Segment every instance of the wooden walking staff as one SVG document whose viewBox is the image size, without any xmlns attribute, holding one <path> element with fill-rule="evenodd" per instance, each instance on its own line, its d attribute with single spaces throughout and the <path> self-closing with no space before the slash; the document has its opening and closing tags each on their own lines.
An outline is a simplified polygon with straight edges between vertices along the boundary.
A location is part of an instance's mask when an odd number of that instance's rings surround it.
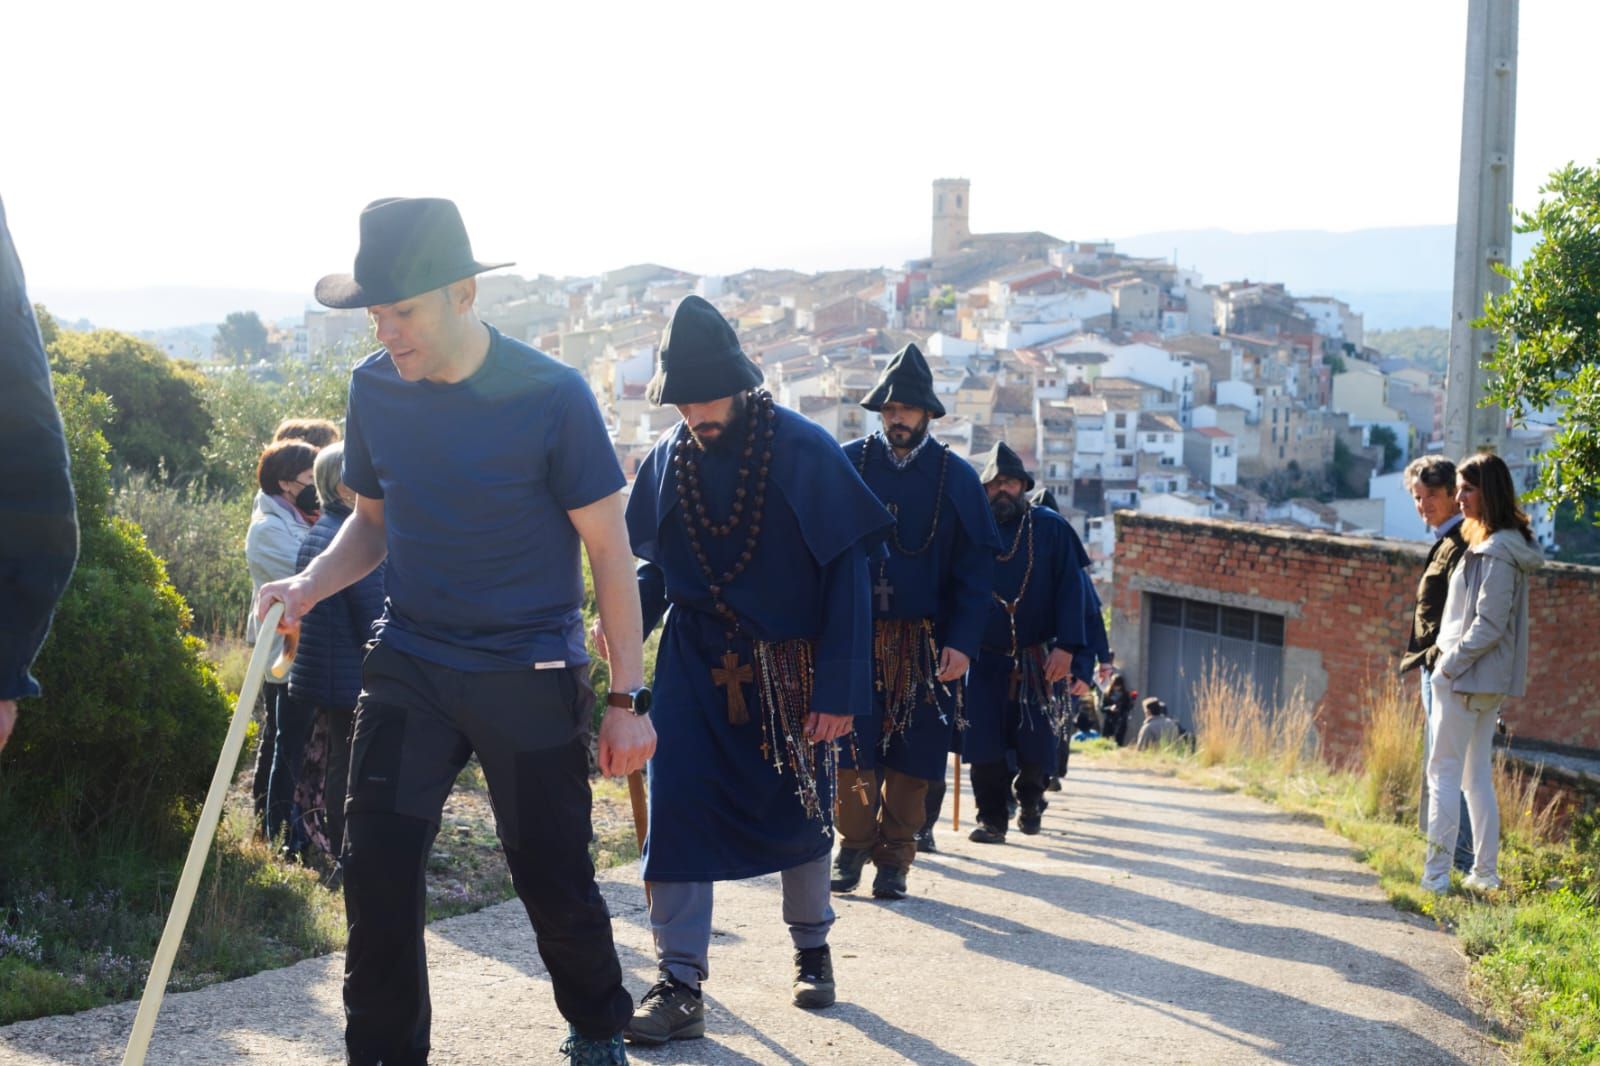
<svg viewBox="0 0 1600 1066">
<path fill-rule="evenodd" d="M 264 638 L 257 641 L 246 671 L 233 717 L 208 791 L 139 1006 L 123 1060 L 123 1066 L 143 1066 L 148 1046 L 208 853 L 212 845 L 226 795 L 245 740 L 248 722 L 267 668 L 269 654 L 274 642 L 270 638 L 283 614 L 283 602 L 274 602 L 269 608 L 259 631 Z"/>
<path fill-rule="evenodd" d="M 952 832 L 959 832 L 960 826 L 959 818 L 960 814 L 961 780 L 961 757 L 959 753 L 953 753 L 954 769 L 954 802 L 952 818 Z"/>
<path fill-rule="evenodd" d="M 643 771 L 637 770 L 628 774 L 627 779 L 634 823 L 637 846 L 642 860 L 643 850 L 648 831 L 648 812 Z M 650 903 L 651 895 L 649 882 L 645 880 L 644 885 L 647 907 Z"/>
</svg>

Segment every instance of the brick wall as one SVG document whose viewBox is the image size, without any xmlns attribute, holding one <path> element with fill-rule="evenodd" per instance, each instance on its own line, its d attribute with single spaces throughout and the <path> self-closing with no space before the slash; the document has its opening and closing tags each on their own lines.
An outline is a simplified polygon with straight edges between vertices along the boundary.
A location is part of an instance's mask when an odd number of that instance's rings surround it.
<svg viewBox="0 0 1600 1066">
<path fill-rule="evenodd" d="M 1112 644 L 1136 688 L 1145 689 L 1149 594 L 1166 594 L 1284 616 L 1284 692 L 1301 685 L 1318 708 L 1324 750 L 1335 760 L 1350 761 L 1358 754 L 1365 717 L 1363 698 L 1370 685 L 1395 668 L 1408 638 L 1416 588 L 1428 546 L 1417 542 L 1326 535 L 1213 519 L 1184 519 L 1118 512 L 1112 605 Z M 1600 568 L 1549 563 L 1535 575 L 1530 590 L 1530 675 L 1528 696 L 1508 702 L 1502 713 L 1518 737 L 1600 750 Z M 1416 671 L 1406 678 L 1407 692 L 1416 696 Z"/>
</svg>

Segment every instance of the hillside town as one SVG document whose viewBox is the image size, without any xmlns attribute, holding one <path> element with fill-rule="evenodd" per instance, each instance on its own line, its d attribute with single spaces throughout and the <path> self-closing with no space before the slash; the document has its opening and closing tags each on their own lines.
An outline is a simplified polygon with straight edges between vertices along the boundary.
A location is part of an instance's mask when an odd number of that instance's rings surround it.
<svg viewBox="0 0 1600 1066">
<path fill-rule="evenodd" d="M 583 279 L 492 274 L 479 278 L 479 312 L 498 329 L 562 359 L 586 375 L 613 430 L 619 459 L 628 477 L 677 413 L 650 405 L 645 395 L 661 333 L 676 302 L 692 292 L 710 300 L 736 327 L 746 350 L 763 368 L 774 398 L 826 427 L 841 443 L 877 428 L 859 404 L 892 354 L 909 342 L 923 350 L 948 413 L 935 430 L 958 454 L 975 461 L 1003 438 L 1051 492 L 1088 547 L 1101 580 L 1109 577 L 1117 509 L 1180 517 L 1222 517 L 1331 532 L 1418 538 L 1425 536 L 1398 474 L 1412 456 L 1442 447 L 1443 377 L 1366 346 L 1361 313 L 1333 296 L 1294 293 L 1268 279 L 1208 280 L 1167 260 L 1125 256 L 1112 243 L 1064 240 L 1042 232 L 973 233 L 968 180 L 933 181 L 929 255 L 894 268 L 826 271 L 751 270 L 730 276 L 701 276 L 655 264 L 633 265 Z M 278 342 L 300 356 L 365 340 L 368 327 L 364 312 L 316 310 Z M 1531 486 L 1548 429 L 1512 430 L 1503 453 L 1523 487 Z M 1554 522 L 1539 513 L 1536 532 L 1544 548 L 1554 548 Z"/>
</svg>

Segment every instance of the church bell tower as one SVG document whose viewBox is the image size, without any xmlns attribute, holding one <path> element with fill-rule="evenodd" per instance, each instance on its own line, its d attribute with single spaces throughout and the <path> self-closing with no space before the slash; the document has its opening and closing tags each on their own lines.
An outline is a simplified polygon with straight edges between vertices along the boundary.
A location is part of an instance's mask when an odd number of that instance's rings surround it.
<svg viewBox="0 0 1600 1066">
<path fill-rule="evenodd" d="M 938 179 L 933 182 L 932 231 L 931 254 L 936 259 L 955 254 L 970 237 L 969 220 L 969 179 Z"/>
</svg>

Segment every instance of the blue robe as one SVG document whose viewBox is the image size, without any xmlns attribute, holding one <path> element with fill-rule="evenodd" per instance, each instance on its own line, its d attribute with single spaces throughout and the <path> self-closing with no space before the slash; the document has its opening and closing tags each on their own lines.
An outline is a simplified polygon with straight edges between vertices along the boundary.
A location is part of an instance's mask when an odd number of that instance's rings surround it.
<svg viewBox="0 0 1600 1066">
<path fill-rule="evenodd" d="M 787 764 L 778 770 L 762 752 L 763 716 L 754 682 L 741 685 L 751 720 L 741 725 L 729 724 L 727 690 L 714 684 L 711 672 L 731 650 L 743 666 L 753 665 L 752 641 L 814 640 L 813 711 L 843 715 L 871 699 L 871 626 L 866 563 L 891 521 L 829 435 L 809 420 L 778 406 L 770 478 L 760 536 L 747 569 L 721 592 L 742 626 L 730 640 L 684 530 L 670 458 L 681 426 L 668 430 L 642 464 L 627 505 L 627 523 L 634 553 L 640 558 L 639 581 L 647 634 L 666 612 L 653 687 L 657 750 L 648 767 L 649 831 L 644 850 L 644 879 L 651 881 L 709 881 L 747 878 L 790 868 L 826 855 L 831 849 L 832 780 L 818 774 L 825 818 L 809 818 L 798 795 L 799 781 Z M 700 475 L 705 503 L 719 521 L 729 513 L 740 456 L 710 451 L 701 456 Z M 726 537 L 699 535 L 711 566 L 719 574 L 727 571 L 745 546 L 746 525 Z"/>
<path fill-rule="evenodd" d="M 975 662 L 992 598 L 994 555 L 1002 548 L 984 490 L 970 464 L 951 454 L 944 476 L 944 498 L 933 543 L 921 554 L 909 555 L 888 544 L 886 555 L 871 564 L 873 619 L 932 619 L 936 648 L 953 647 Z M 885 752 L 882 741 L 886 708 L 883 692 L 875 689 L 870 705 L 857 714 L 855 750 L 841 757 L 841 765 L 870 769 L 880 764 L 928 780 L 942 778 L 956 720 L 954 688 L 940 685 L 933 701 L 922 701 L 913 712 L 906 728 L 891 735 Z M 843 449 L 852 466 L 862 470 L 865 483 L 884 504 L 896 507 L 899 544 L 912 551 L 922 546 L 931 528 L 946 450 L 935 440 L 929 442 L 903 471 L 894 467 L 881 434 L 847 443 Z M 880 581 L 893 590 L 880 596 Z"/>
<path fill-rule="evenodd" d="M 1025 519 L 1033 523 L 1034 552 L 1033 571 L 1016 614 L 1016 645 L 1022 657 L 1031 655 L 1039 664 L 1049 648 L 1063 648 L 1073 655 L 1073 676 L 1088 680 L 1092 672 L 1091 636 L 1088 619 L 1091 595 L 1083 568 L 1089 561 L 1074 530 L 1058 513 L 1044 507 L 1030 507 L 1024 515 L 998 527 L 1005 550 L 1010 550 Z M 1011 657 L 1012 633 L 1006 610 L 992 599 L 980 655 L 969 676 L 966 711 L 968 727 L 960 739 L 963 760 L 969 763 L 1001 762 L 1013 751 L 1018 762 L 1054 767 L 1060 738 L 1055 723 L 1011 694 L 1011 676 L 1019 661 Z M 1009 560 L 997 560 L 993 591 L 1008 601 L 1017 597 L 1029 561 L 1026 532 Z"/>
</svg>

